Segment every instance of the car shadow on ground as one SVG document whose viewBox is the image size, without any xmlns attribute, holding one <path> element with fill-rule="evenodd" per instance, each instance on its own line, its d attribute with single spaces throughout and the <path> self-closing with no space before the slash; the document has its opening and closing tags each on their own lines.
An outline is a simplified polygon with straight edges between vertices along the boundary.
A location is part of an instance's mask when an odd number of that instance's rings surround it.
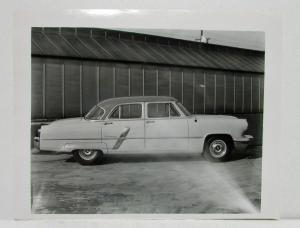
<svg viewBox="0 0 300 228">
<path fill-rule="evenodd" d="M 106 155 L 103 161 L 100 165 L 119 163 L 137 163 L 158 162 L 167 162 L 186 161 L 197 161 L 204 160 L 204 158 L 199 154 L 162 154 L 112 154 L 108 154 L 110 155 Z M 67 162 L 76 162 L 73 156 L 64 161 Z"/>
<path fill-rule="evenodd" d="M 233 150 L 231 157 L 229 161 L 234 161 L 244 159 L 252 159 L 261 158 L 262 156 L 262 147 L 260 146 L 249 146 L 246 151 L 240 151 L 242 152 L 234 151 Z"/>
<path fill-rule="evenodd" d="M 120 154 L 114 154 L 112 155 L 108 155 L 105 160 L 103 164 L 122 163 L 137 163 L 158 162 L 169 162 L 188 161 L 200 161 L 205 159 L 199 154 L 162 154 L 128 154 L 124 155 Z"/>
</svg>

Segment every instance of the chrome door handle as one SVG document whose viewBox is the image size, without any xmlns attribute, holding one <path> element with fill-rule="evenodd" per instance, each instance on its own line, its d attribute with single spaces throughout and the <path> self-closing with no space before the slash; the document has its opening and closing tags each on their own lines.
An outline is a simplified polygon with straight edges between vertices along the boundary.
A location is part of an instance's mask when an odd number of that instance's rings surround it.
<svg viewBox="0 0 300 228">
<path fill-rule="evenodd" d="M 146 123 L 155 123 L 155 121 L 153 120 L 150 120 L 146 121 Z"/>
<path fill-rule="evenodd" d="M 105 122 L 104 125 L 108 125 L 113 124 L 112 122 Z"/>
</svg>

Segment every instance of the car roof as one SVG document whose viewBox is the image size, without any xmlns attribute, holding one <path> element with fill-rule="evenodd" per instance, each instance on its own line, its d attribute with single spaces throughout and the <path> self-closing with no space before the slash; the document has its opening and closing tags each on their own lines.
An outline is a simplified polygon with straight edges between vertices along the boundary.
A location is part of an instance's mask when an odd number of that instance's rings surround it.
<svg viewBox="0 0 300 228">
<path fill-rule="evenodd" d="M 177 99 L 173 97 L 167 96 L 132 96 L 128 97 L 122 97 L 112 98 L 104 100 L 97 105 L 100 106 L 106 110 L 105 116 L 110 112 L 112 108 L 119 104 L 129 103 L 136 102 L 152 102 L 171 101 L 177 101 Z"/>
<path fill-rule="evenodd" d="M 173 97 L 167 96 L 132 96 L 128 97 L 122 97 L 112 98 L 104 100 L 97 105 L 106 106 L 111 104 L 115 105 L 124 103 L 139 102 L 151 102 L 170 101 L 177 101 L 177 99 Z"/>
</svg>

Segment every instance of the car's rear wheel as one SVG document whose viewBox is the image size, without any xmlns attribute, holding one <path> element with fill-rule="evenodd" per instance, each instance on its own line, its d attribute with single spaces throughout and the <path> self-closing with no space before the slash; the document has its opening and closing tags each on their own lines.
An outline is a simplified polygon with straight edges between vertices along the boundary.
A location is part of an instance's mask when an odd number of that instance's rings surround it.
<svg viewBox="0 0 300 228">
<path fill-rule="evenodd" d="M 232 149 L 232 145 L 231 141 L 228 137 L 216 136 L 215 137 L 211 137 L 207 139 L 204 148 L 204 152 L 203 154 L 204 156 L 207 160 L 217 162 L 224 161 L 228 160 L 229 157 Z"/>
<path fill-rule="evenodd" d="M 103 155 L 102 151 L 98 150 L 88 149 L 82 149 L 74 151 L 74 157 L 76 161 L 82 165 L 92 165 L 101 163 L 103 160 Z"/>
</svg>

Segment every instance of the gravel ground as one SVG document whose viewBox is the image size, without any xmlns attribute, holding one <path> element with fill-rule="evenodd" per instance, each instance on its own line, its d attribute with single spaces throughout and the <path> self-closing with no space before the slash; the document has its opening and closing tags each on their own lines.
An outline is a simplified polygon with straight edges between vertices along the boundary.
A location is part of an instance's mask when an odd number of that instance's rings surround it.
<svg viewBox="0 0 300 228">
<path fill-rule="evenodd" d="M 235 154 L 232 161 L 221 163 L 210 163 L 197 154 L 183 155 L 174 154 L 154 155 L 118 154 L 110 155 L 102 165 L 92 166 L 82 166 L 78 164 L 68 155 L 58 155 L 32 154 L 32 213 L 52 213 L 67 214 L 80 213 L 84 214 L 103 213 L 254 213 L 260 211 L 261 181 L 261 147 L 249 148 L 246 154 Z"/>
</svg>

